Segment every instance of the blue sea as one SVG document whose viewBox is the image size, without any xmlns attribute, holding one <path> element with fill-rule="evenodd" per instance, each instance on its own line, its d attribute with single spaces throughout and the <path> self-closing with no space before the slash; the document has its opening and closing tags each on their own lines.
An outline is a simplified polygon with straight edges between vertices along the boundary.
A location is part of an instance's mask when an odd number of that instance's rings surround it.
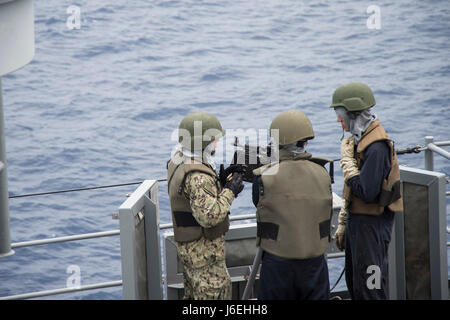
<svg viewBox="0 0 450 320">
<path fill-rule="evenodd" d="M 352 81 L 363 81 L 373 89 L 377 103 L 373 109 L 399 148 L 423 145 L 425 136 L 432 135 L 436 141 L 450 140 L 450 1 L 332 1 L 264 0 L 204 1 L 199 0 L 97 1 L 35 0 L 36 53 L 30 64 L 2 79 L 10 195 L 132 182 L 166 177 L 166 163 L 176 143 L 173 134 L 182 118 L 190 112 L 206 111 L 216 115 L 228 131 L 267 129 L 276 114 L 289 109 L 301 110 L 309 117 L 314 127 L 315 137 L 308 145 L 308 151 L 318 156 L 339 157 L 341 129 L 330 106 L 332 93 L 341 84 Z M 79 266 L 81 285 L 122 279 L 119 236 L 16 249 L 15 255 L 0 260 L 0 296 L 66 287 L 70 265 Z M 12 242 L 118 229 L 120 223 L 111 216 L 136 186 L 22 198 L 10 199 L 10 221 Z M 122 299 L 122 287 L 111 288 L 54 296 L 41 299 Z M 251 197 L 249 184 L 233 204 L 231 215 L 255 212 Z M 159 188 L 161 224 L 170 222 L 167 184 L 161 181 Z M 400 164 L 424 169 L 424 154 L 400 155 Z M 330 283 L 334 284 L 343 267 L 342 259 L 329 261 Z M 80 10 L 80 28 L 70 28 L 68 6 L 77 6 Z M 435 154 L 435 169 L 450 175 L 450 162 Z M 337 166 L 333 191 L 341 195 L 343 175 Z M 373 29 L 372 11 L 367 8 L 375 4 L 379 9 L 379 29 Z M 228 134 L 224 140 L 227 149 L 233 140 Z M 336 289 L 345 289 L 345 280 L 341 281 Z"/>
</svg>

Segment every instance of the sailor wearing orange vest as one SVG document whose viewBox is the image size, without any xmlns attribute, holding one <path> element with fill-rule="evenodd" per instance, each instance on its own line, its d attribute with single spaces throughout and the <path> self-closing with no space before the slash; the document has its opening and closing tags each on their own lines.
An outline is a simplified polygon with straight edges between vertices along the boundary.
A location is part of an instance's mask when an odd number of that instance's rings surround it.
<svg viewBox="0 0 450 320">
<path fill-rule="evenodd" d="M 400 175 L 398 162 L 392 141 L 371 109 L 376 103 L 371 89 L 367 85 L 357 82 L 352 82 L 337 88 L 333 95 L 331 107 L 335 109 L 337 120 L 345 131 L 352 133 L 351 137 L 343 139 L 341 145 L 341 158 L 340 163 L 344 177 L 344 185 L 343 196 L 346 201 L 339 214 L 337 231 L 334 236 L 338 248 L 345 251 L 346 284 L 352 299 L 388 299 L 388 247 L 390 242 L 394 216 L 395 212 L 403 212 L 403 206 L 400 191 Z"/>
</svg>

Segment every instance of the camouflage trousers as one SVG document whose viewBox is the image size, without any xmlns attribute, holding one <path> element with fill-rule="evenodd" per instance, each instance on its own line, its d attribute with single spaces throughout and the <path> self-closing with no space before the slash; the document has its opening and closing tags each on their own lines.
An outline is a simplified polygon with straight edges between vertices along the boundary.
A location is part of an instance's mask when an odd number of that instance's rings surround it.
<svg viewBox="0 0 450 320">
<path fill-rule="evenodd" d="M 232 289 L 230 277 L 224 261 L 218 261 L 214 263 L 200 268 L 190 268 L 185 265 L 184 268 L 184 299 L 205 300 L 231 300 L 232 296 Z"/>
</svg>

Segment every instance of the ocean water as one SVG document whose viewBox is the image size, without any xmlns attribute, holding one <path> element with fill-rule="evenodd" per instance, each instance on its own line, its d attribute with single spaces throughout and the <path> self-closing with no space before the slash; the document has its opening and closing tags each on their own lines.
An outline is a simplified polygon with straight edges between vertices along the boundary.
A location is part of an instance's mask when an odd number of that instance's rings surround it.
<svg viewBox="0 0 450 320">
<path fill-rule="evenodd" d="M 363 81 L 373 89 L 378 104 L 373 109 L 399 148 L 424 144 L 424 137 L 432 134 L 437 141 L 450 140 L 450 1 L 376 1 L 380 11 L 380 29 L 369 29 L 367 25 L 369 1 L 264 1 L 260 0 L 212 1 L 189 0 L 177 1 L 75 1 L 37 0 L 35 4 L 36 55 L 30 64 L 2 79 L 10 195 L 165 178 L 167 161 L 176 142 L 172 135 L 182 118 L 190 112 L 206 111 L 216 115 L 228 131 L 267 129 L 276 114 L 289 109 L 301 110 L 311 119 L 316 137 L 308 144 L 308 151 L 318 156 L 338 157 L 342 131 L 329 104 L 335 87 L 350 81 Z M 119 236 L 66 243 L 16 249 L 15 255 L 0 260 L 0 296 L 65 287 L 70 274 L 66 272 L 71 264 L 80 267 L 82 285 L 121 279 Z M 115 229 L 119 229 L 119 222 L 111 217 L 135 186 L 10 200 L 11 237 L 14 242 Z M 122 299 L 121 287 L 54 296 L 45 299 Z M 233 204 L 231 214 L 251 213 L 255 211 L 251 201 L 251 186 L 247 184 L 246 188 Z M 167 186 L 163 181 L 159 186 L 161 223 L 170 222 Z M 424 168 L 424 153 L 400 156 L 401 165 Z M 69 29 L 67 8 L 72 5 L 80 7 L 80 29 Z M 342 269 L 342 259 L 330 261 L 330 283 L 334 283 Z M 435 169 L 450 175 L 450 162 L 435 154 Z M 333 191 L 341 195 L 342 176 L 338 167 Z M 221 148 L 228 149 L 233 137 L 227 136 Z M 345 289 L 345 281 L 341 280 L 337 289 Z"/>
</svg>

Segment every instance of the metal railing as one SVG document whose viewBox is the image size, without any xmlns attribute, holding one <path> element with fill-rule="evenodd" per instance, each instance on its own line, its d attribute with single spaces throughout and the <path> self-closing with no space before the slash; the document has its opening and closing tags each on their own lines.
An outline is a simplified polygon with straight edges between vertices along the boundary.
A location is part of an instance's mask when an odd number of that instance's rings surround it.
<svg viewBox="0 0 450 320">
<path fill-rule="evenodd" d="M 123 286 L 123 280 L 116 280 L 114 281 L 90 284 L 77 287 L 73 287 L 54 289 L 15 295 L 0 297 L 0 300 L 11 299 L 25 299 L 56 295 L 67 293 L 119 286 Z M 10 248 L 14 249 L 33 246 L 67 242 L 120 235 L 120 230 L 112 230 L 90 233 L 35 240 L 12 243 Z M 450 141 L 434 142 L 434 137 L 428 135 L 425 139 L 426 145 L 420 149 L 425 152 L 425 169 L 432 171 L 434 170 L 434 157 L 433 153 L 437 153 L 445 158 L 450 159 L 450 153 L 439 147 L 444 146 L 450 146 Z M 231 216 L 229 221 L 237 221 L 257 218 L 255 214 L 245 214 L 243 215 Z M 344 257 L 345 253 L 341 252 L 331 253 L 327 255 L 328 259 Z M 173 228 L 172 223 L 168 223 L 159 225 L 160 230 Z M 450 192 L 446 191 L 446 196 L 450 196 Z M 447 233 L 450 233 L 450 229 L 447 225 Z M 450 246 L 450 242 L 447 242 L 447 246 Z M 132 183 L 127 185 L 135 184 L 137 183 Z"/>
<path fill-rule="evenodd" d="M 442 146 L 450 146 L 450 141 L 448 141 L 434 142 L 434 137 L 432 136 L 426 136 L 425 139 L 425 145 L 423 149 L 425 152 L 425 170 L 434 171 L 434 152 L 450 160 L 450 153 L 439 147 Z M 448 192 L 447 195 L 449 194 Z"/>
<path fill-rule="evenodd" d="M 95 283 L 86 285 L 54 289 L 33 292 L 0 297 L 0 300 L 5 300 L 26 299 L 42 297 L 62 294 L 97 289 L 121 286 L 122 284 L 122 280 L 117 280 L 115 281 L 111 281 L 99 283 Z M 92 233 L 80 234 L 69 236 L 58 237 L 12 243 L 10 248 L 21 248 L 42 245 L 67 242 L 112 236 L 120 235 L 120 230 L 110 230 L 106 231 Z"/>
<path fill-rule="evenodd" d="M 115 281 L 105 282 L 74 287 L 55 289 L 40 291 L 22 294 L 8 296 L 4 297 L 0 297 L 0 300 L 9 300 L 28 299 L 56 295 L 81 291 L 85 291 L 89 290 L 107 288 L 111 287 L 122 286 L 122 280 Z"/>
<path fill-rule="evenodd" d="M 112 287 L 123 286 L 123 280 L 117 280 L 115 281 L 111 281 L 84 285 L 77 287 L 71 287 L 45 290 L 33 292 L 0 297 L 0 300 L 7 300 L 28 299 L 78 292 Z M 12 243 L 11 246 L 13 249 L 43 245 L 83 240 L 113 236 L 117 236 L 121 234 L 119 229 L 112 230 L 67 236 L 34 240 Z M 230 217 L 230 221 L 237 221 L 251 219 L 256 219 L 256 214 L 244 214 Z M 160 224 L 160 230 L 169 229 L 173 227 L 172 223 Z"/>
<path fill-rule="evenodd" d="M 123 281 L 121 280 L 107 282 L 90 284 L 77 287 L 63 288 L 39 291 L 8 296 L 0 297 L 0 300 L 29 299 L 62 294 L 105 288 L 114 287 L 123 285 Z M 34 240 L 14 243 L 10 246 L 14 249 L 39 245 L 43 245 L 73 241 L 84 240 L 88 239 L 120 235 L 120 230 L 111 230 L 106 231 L 68 236 L 53 238 Z M 230 221 L 236 221 L 252 219 L 256 219 L 256 214 L 243 214 L 243 215 L 230 216 Z M 338 252 L 336 253 L 330 253 L 326 256 L 329 259 L 341 258 L 345 256 L 345 252 Z M 173 227 L 172 223 L 160 224 L 160 230 L 169 229 Z M 447 232 L 450 233 L 450 230 L 447 226 Z M 447 246 L 450 246 L 450 242 L 447 242 Z"/>
<path fill-rule="evenodd" d="M 421 149 L 425 151 L 425 170 L 434 171 L 434 153 L 438 154 L 449 160 L 450 160 L 450 153 L 439 147 L 442 146 L 450 146 L 450 141 L 446 141 L 434 142 L 434 136 L 425 136 L 425 146 Z M 447 233 L 450 233 L 450 227 L 447 225 Z M 450 191 L 446 191 L 446 196 L 450 196 Z M 448 242 L 446 246 L 450 246 L 450 242 Z"/>
<path fill-rule="evenodd" d="M 92 233 L 80 234 L 69 236 L 51 238 L 35 240 L 12 243 L 11 246 L 13 249 L 18 248 L 49 244 L 66 242 L 82 240 L 88 239 L 105 237 L 110 236 L 115 236 L 120 234 L 120 230 L 108 230 L 110 231 L 105 231 Z"/>
</svg>

